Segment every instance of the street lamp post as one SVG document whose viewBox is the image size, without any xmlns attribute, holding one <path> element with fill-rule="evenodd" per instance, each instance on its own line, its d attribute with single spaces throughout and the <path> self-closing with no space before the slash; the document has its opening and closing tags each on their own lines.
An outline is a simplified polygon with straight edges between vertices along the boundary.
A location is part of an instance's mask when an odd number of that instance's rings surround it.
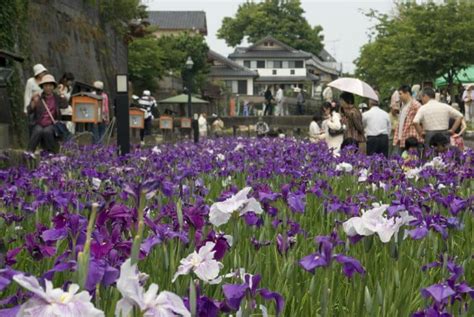
<svg viewBox="0 0 474 317">
<path fill-rule="evenodd" d="M 192 123 L 191 126 L 191 135 L 194 136 L 194 141 L 196 144 L 199 140 L 198 127 L 198 123 L 192 116 L 192 112 L 191 108 L 192 104 L 192 70 L 194 63 L 191 57 L 189 55 L 188 57 L 185 65 L 188 72 L 187 81 L 188 79 L 188 115 L 190 118 Z"/>
<path fill-rule="evenodd" d="M 190 56 L 188 56 L 186 63 L 186 68 L 188 71 L 188 116 L 192 119 L 191 107 L 192 99 L 191 101 L 192 95 L 191 96 L 192 90 L 192 70 L 194 63 Z"/>
</svg>

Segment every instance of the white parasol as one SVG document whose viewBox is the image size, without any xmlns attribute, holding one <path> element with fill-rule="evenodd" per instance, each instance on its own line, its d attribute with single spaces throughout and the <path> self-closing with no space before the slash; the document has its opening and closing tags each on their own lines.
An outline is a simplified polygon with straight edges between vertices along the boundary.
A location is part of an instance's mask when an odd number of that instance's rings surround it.
<svg viewBox="0 0 474 317">
<path fill-rule="evenodd" d="M 348 92 L 364 97 L 374 100 L 378 102 L 379 100 L 378 96 L 372 87 L 360 79 L 354 78 L 343 77 L 333 81 L 328 84 L 328 86 L 344 91 Z"/>
</svg>

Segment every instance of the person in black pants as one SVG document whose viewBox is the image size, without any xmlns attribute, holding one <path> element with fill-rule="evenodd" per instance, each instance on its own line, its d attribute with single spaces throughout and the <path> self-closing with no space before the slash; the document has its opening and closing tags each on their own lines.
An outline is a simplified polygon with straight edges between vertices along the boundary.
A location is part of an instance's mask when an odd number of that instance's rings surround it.
<svg viewBox="0 0 474 317">
<path fill-rule="evenodd" d="M 192 120 L 191 124 L 193 135 L 194 143 L 198 143 L 199 141 L 199 127 L 198 118 L 198 114 L 194 114 L 193 120 Z"/>
<path fill-rule="evenodd" d="M 266 105 L 264 113 L 265 117 L 267 115 L 271 116 L 273 113 L 273 106 L 272 102 L 274 99 L 272 93 L 270 89 L 270 86 L 268 86 L 264 96 L 265 97 Z"/>
<path fill-rule="evenodd" d="M 378 102 L 370 100 L 369 103 L 370 110 L 367 111 L 362 114 L 364 129 L 367 136 L 367 155 L 382 154 L 386 157 L 388 157 L 389 147 L 389 135 L 391 131 L 391 126 L 390 119 L 388 113 L 378 107 Z"/>
</svg>

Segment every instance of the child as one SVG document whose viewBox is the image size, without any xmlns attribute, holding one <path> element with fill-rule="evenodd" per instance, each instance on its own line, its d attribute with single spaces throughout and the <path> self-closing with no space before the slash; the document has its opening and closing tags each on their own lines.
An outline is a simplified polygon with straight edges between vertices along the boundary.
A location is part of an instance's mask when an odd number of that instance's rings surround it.
<svg viewBox="0 0 474 317">
<path fill-rule="evenodd" d="M 405 163 L 419 159 L 419 152 L 418 147 L 419 149 L 419 144 L 416 138 L 414 137 L 410 137 L 405 140 L 405 149 L 402 154 L 401 157 L 404 159 Z"/>
</svg>

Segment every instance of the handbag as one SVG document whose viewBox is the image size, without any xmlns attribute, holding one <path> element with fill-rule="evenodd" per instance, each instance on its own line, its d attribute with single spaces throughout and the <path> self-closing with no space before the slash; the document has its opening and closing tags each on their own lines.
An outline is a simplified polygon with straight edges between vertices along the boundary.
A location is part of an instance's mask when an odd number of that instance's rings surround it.
<svg viewBox="0 0 474 317">
<path fill-rule="evenodd" d="M 344 125 L 340 122 L 341 127 L 339 128 L 341 129 L 332 129 L 328 127 L 328 131 L 329 135 L 335 137 L 333 136 L 337 136 L 343 134 L 345 129 Z"/>
<path fill-rule="evenodd" d="M 329 128 L 328 127 L 328 132 L 330 136 L 336 136 L 340 135 L 344 133 L 344 129 L 341 125 L 341 128 L 337 130 Z"/>
<path fill-rule="evenodd" d="M 67 141 L 72 137 L 72 135 L 69 131 L 64 123 L 60 121 L 55 120 L 45 102 L 42 98 L 41 100 L 43 104 L 43 105 L 51 119 L 53 123 L 54 135 L 56 138 L 61 139 Z"/>
</svg>

